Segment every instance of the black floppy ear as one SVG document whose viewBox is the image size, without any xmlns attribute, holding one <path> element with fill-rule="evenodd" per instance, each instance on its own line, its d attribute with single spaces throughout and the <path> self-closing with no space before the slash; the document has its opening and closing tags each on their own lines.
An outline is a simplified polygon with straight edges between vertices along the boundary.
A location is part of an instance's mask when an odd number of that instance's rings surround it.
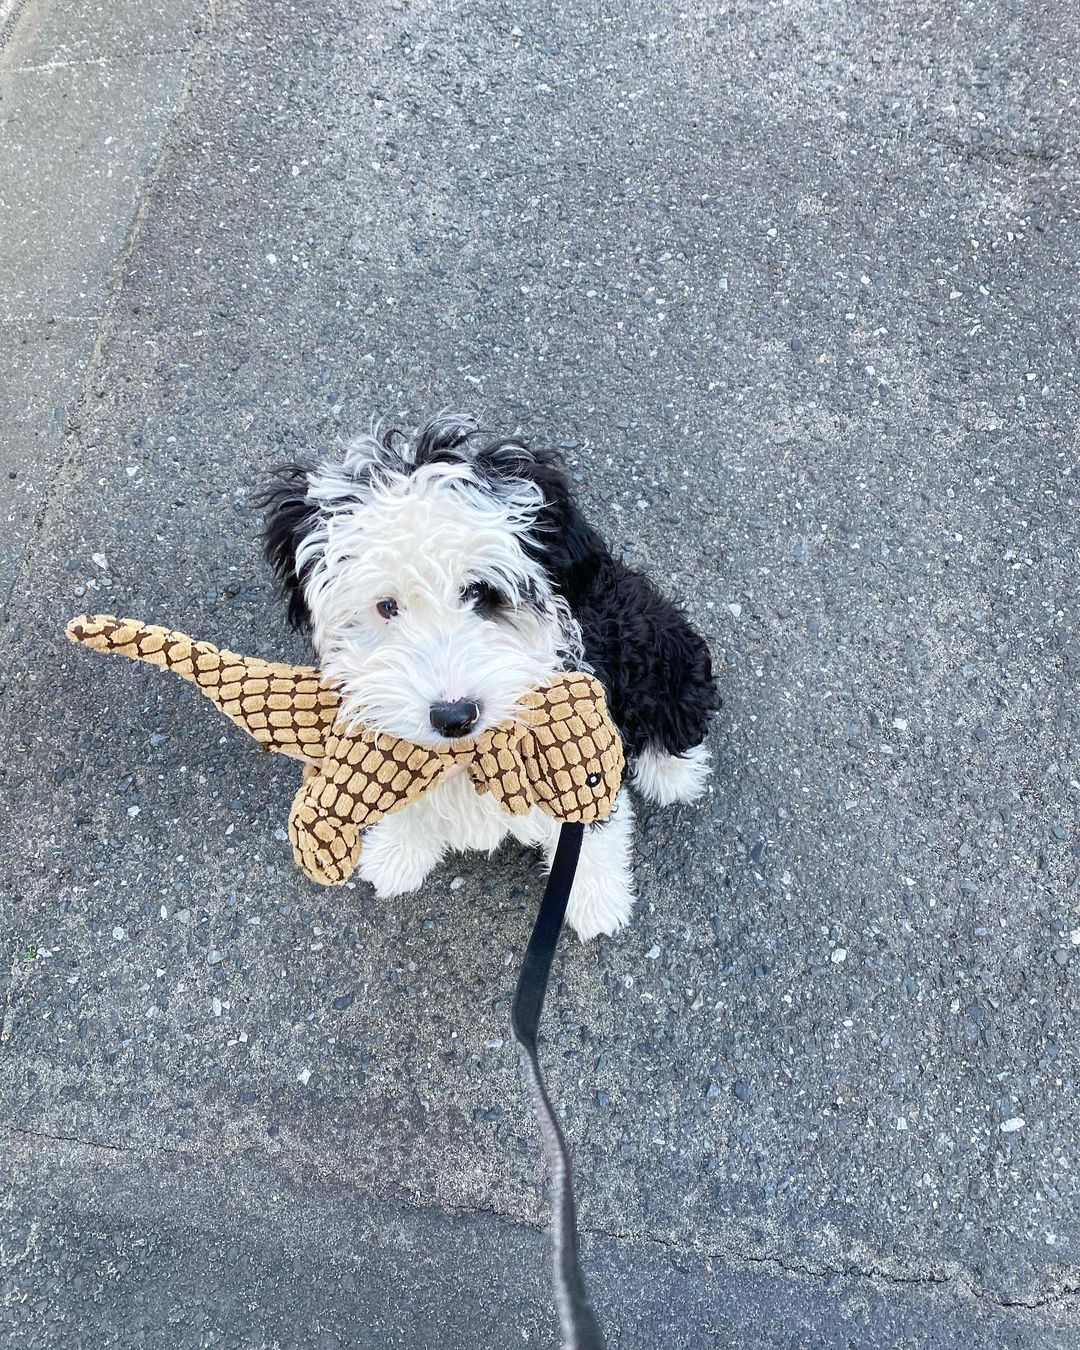
<svg viewBox="0 0 1080 1350">
<path fill-rule="evenodd" d="M 557 454 L 551 450 L 533 451 L 530 475 L 544 494 L 544 505 L 537 517 L 533 554 L 547 570 L 557 592 L 565 597 L 572 608 L 576 608 L 595 587 L 602 572 L 613 565 L 611 554 L 603 539 L 587 521 L 574 500 L 566 472 Z"/>
<path fill-rule="evenodd" d="M 308 497 L 309 480 L 307 467 L 294 463 L 278 468 L 273 482 L 254 499 L 255 506 L 266 513 L 262 537 L 265 556 L 275 576 L 279 589 L 287 603 L 287 617 L 291 626 L 298 629 L 308 629 L 311 619 L 304 595 L 304 587 L 311 564 L 310 560 L 298 569 L 297 553 L 301 544 L 318 522 L 318 504 Z"/>
<path fill-rule="evenodd" d="M 478 422 L 470 415 L 446 411 L 437 415 L 417 431 L 412 448 L 412 461 L 417 467 L 440 462 L 458 462 L 466 456 L 469 439 L 478 433 Z"/>
</svg>

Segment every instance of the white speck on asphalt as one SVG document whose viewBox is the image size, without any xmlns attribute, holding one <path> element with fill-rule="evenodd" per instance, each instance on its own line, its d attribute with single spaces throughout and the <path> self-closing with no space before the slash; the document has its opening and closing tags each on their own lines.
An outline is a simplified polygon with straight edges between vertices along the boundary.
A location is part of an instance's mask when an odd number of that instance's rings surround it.
<svg viewBox="0 0 1080 1350">
<path fill-rule="evenodd" d="M 116 926 L 112 931 L 113 938 L 118 941 L 124 940 L 126 936 L 126 932 L 125 928 L 121 926 Z"/>
<path fill-rule="evenodd" d="M 847 949 L 842 947 L 837 947 L 831 954 L 830 959 L 835 964 L 839 964 L 845 961 L 847 957 Z"/>
<path fill-rule="evenodd" d="M 464 877 L 458 876 L 452 879 L 450 883 L 450 889 L 453 891 L 460 889 L 464 883 Z"/>
<path fill-rule="evenodd" d="M 108 571 L 108 561 L 105 555 L 101 553 L 93 553 L 91 556 L 92 560 L 97 567 L 104 571 Z"/>
<path fill-rule="evenodd" d="M 1018 1117 L 1014 1117 L 1002 1122 L 1000 1127 L 1001 1133 L 1014 1133 L 1024 1128 L 1025 1124 L 1024 1118 Z"/>
<path fill-rule="evenodd" d="M 304 1086 L 308 1085 L 311 1075 L 311 1071 L 307 1068 L 300 1070 L 297 1076 L 298 1081 Z"/>
<path fill-rule="evenodd" d="M 660 956 L 661 950 L 658 945 L 653 945 L 646 954 L 646 959 L 655 960 Z"/>
<path fill-rule="evenodd" d="M 737 602 L 729 603 L 727 607 L 733 618 L 737 619 L 741 616 L 742 610 L 741 604 Z"/>
</svg>

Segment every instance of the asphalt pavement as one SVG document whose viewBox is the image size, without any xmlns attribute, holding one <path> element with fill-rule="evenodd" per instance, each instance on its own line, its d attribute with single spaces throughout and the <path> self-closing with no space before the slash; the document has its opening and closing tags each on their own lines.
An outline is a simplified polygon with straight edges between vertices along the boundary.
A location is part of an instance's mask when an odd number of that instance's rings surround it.
<svg viewBox="0 0 1080 1350">
<path fill-rule="evenodd" d="M 0 992 L 0 1342 L 29 1350 L 81 1347 L 555 1347 L 535 1131 L 508 1027 L 509 1001 L 540 887 L 531 853 L 449 858 L 415 897 L 378 901 L 364 884 L 320 890 L 295 871 L 283 833 L 296 767 L 259 753 L 177 681 L 67 645 L 63 623 L 82 610 L 138 615 L 259 655 L 304 657 L 272 594 L 248 495 L 277 461 L 336 443 L 378 414 L 406 423 L 448 405 L 563 448 L 588 512 L 623 557 L 652 571 L 711 639 L 723 697 L 710 795 L 695 807 L 640 809 L 636 922 L 618 938 L 562 945 L 541 1048 L 576 1158 L 585 1266 L 611 1347 L 1070 1349 L 1079 1345 L 1080 591 L 1077 11 L 1037 0 L 938 5 L 543 3 L 117 3 L 11 0 L 0 11 L 0 453 L 7 531 L 0 544 L 0 794 Z"/>
</svg>

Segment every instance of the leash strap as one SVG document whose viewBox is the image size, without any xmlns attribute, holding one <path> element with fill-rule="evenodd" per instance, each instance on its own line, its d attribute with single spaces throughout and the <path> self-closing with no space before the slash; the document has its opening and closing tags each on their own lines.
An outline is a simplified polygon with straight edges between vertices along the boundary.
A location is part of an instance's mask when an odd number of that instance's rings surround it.
<svg viewBox="0 0 1080 1350">
<path fill-rule="evenodd" d="M 538 1055 L 536 1036 L 552 965 L 577 866 L 584 828 L 580 823 L 562 824 L 553 864 L 522 965 L 512 1009 L 512 1030 L 524 1053 L 523 1059 L 531 1082 L 544 1155 L 553 1184 L 553 1245 L 555 1290 L 564 1350 L 604 1350 L 603 1338 L 585 1289 L 579 1261 L 579 1243 L 569 1150 L 556 1113 L 549 1098 Z"/>
</svg>

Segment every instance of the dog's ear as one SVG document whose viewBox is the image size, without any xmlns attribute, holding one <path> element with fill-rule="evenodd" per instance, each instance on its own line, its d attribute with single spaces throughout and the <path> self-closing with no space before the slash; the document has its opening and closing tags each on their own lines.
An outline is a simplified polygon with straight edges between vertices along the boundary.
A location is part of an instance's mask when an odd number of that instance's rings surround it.
<svg viewBox="0 0 1080 1350">
<path fill-rule="evenodd" d="M 530 557 L 544 568 L 556 593 L 564 597 L 572 608 L 577 608 L 589 591 L 593 589 L 602 570 L 612 565 L 610 552 L 599 534 L 588 524 L 574 499 L 563 462 L 556 451 L 545 448 L 530 448 L 517 438 L 505 438 L 489 442 L 474 451 L 473 463 L 477 471 L 495 490 L 512 492 L 515 484 L 530 482 L 541 491 L 543 501 L 523 546 Z"/>
<path fill-rule="evenodd" d="M 541 489 L 544 499 L 534 530 L 534 544 L 531 551 L 547 570 L 555 589 L 575 610 L 595 587 L 602 573 L 612 565 L 611 554 L 603 539 L 587 521 L 575 501 L 567 474 L 556 451 L 533 450 L 528 475 Z"/>
<path fill-rule="evenodd" d="M 309 471 L 305 466 L 293 463 L 278 468 L 270 485 L 254 499 L 254 505 L 265 513 L 262 538 L 265 555 L 287 604 L 288 622 L 296 629 L 308 629 L 311 618 L 305 598 L 304 589 L 311 562 L 298 567 L 297 556 L 300 546 L 317 524 L 319 513 L 318 503 L 309 497 Z"/>
<path fill-rule="evenodd" d="M 478 434 L 478 422 L 470 415 L 447 411 L 433 418 L 417 431 L 411 450 L 412 461 L 417 467 L 442 462 L 456 462 L 468 457 L 470 438 Z"/>
</svg>

